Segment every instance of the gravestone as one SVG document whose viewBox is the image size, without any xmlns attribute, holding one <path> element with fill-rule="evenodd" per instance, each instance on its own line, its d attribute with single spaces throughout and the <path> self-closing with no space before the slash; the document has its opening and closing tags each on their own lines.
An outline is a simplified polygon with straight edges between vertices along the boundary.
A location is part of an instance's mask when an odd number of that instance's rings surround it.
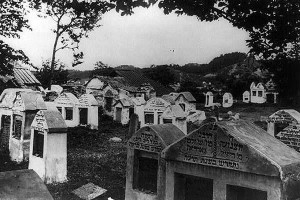
<svg viewBox="0 0 300 200">
<path fill-rule="evenodd" d="M 82 199 L 87 200 L 91 200 L 107 192 L 107 190 L 96 185 L 92 183 L 87 183 L 89 184 L 84 185 L 81 187 L 71 192 L 76 195 Z"/>
<path fill-rule="evenodd" d="M 131 138 L 134 133 L 139 129 L 139 118 L 137 114 L 133 113 L 130 118 L 129 126 L 129 130 L 127 135 L 126 137 L 127 139 Z"/>
</svg>

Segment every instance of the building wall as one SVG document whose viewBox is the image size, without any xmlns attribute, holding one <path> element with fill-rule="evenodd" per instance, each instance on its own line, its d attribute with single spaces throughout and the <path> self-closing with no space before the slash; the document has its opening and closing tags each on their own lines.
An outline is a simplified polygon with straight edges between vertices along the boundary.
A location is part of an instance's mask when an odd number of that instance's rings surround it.
<svg viewBox="0 0 300 200">
<path fill-rule="evenodd" d="M 127 160 L 126 179 L 126 180 L 125 200 L 162 200 L 162 198 L 157 197 L 164 194 L 164 184 L 165 174 L 164 176 L 165 169 L 164 171 L 165 166 L 164 163 L 159 163 L 158 176 L 158 183 L 157 187 L 158 189 L 157 194 L 153 194 L 145 193 L 136 189 L 133 189 L 133 181 L 134 177 L 133 176 L 135 168 L 134 167 L 134 161 L 135 157 L 134 153 L 134 149 L 130 148 L 128 148 L 127 153 Z"/>
<path fill-rule="evenodd" d="M 185 112 L 187 112 L 187 113 L 193 110 L 196 110 L 196 103 L 192 103 L 186 100 L 184 96 L 182 95 L 181 95 L 176 99 L 175 103 L 176 105 L 185 104 Z"/>
<path fill-rule="evenodd" d="M 78 107 L 72 104 L 58 104 L 57 102 L 56 107 L 61 107 L 62 109 L 62 114 L 61 112 L 63 119 L 64 119 L 67 126 L 70 127 L 75 127 L 79 125 L 79 111 Z M 73 119 L 71 120 L 66 120 L 66 112 L 65 108 L 71 108 L 69 107 L 73 108 Z"/>
<path fill-rule="evenodd" d="M 274 136 L 275 132 L 275 123 L 273 122 L 268 122 L 267 125 L 267 132 L 272 136 Z"/>
<path fill-rule="evenodd" d="M 187 123 L 186 119 L 176 119 L 172 120 L 175 122 L 173 124 L 177 127 L 185 134 L 187 134 Z"/>
<path fill-rule="evenodd" d="M 253 103 L 265 103 L 266 101 L 266 97 L 265 90 L 263 89 L 251 89 L 250 94 L 250 102 Z M 258 91 L 261 91 L 262 92 L 262 96 L 260 97 L 258 97 Z M 254 97 L 253 95 L 253 91 L 257 93 L 256 94 Z"/>
<path fill-rule="evenodd" d="M 47 134 L 47 142 L 45 146 L 47 150 L 45 157 L 45 169 L 46 167 L 45 175 L 45 179 L 46 183 L 58 183 L 63 182 L 67 180 L 67 134 L 65 133 L 50 133 L 52 134 Z"/>
<path fill-rule="evenodd" d="M 210 95 L 206 94 L 205 97 L 205 107 L 209 107 L 213 106 L 213 97 L 214 99 L 213 95 Z"/>
<path fill-rule="evenodd" d="M 24 139 L 25 120 L 25 116 L 26 116 L 24 112 L 18 112 L 17 114 L 22 116 L 22 120 L 21 135 L 20 140 L 15 138 L 12 136 L 13 128 L 13 122 L 12 123 L 12 127 L 10 137 L 10 144 L 9 148 L 10 156 L 11 160 L 17 162 L 22 162 L 24 158 L 24 150 L 26 149 L 26 151 L 29 151 L 29 148 L 26 148 L 24 149 L 24 146 L 28 147 L 28 146 L 30 139 Z M 13 117 L 12 116 L 12 121 L 13 121 Z M 28 156 L 28 153 L 27 154 Z"/>
<path fill-rule="evenodd" d="M 138 116 L 139 122 L 143 122 L 142 121 L 144 122 L 144 105 L 135 105 L 134 107 L 134 111 Z"/>
<path fill-rule="evenodd" d="M 87 94 L 91 93 L 96 90 L 98 90 L 102 88 L 104 84 L 102 81 L 97 78 L 93 78 L 87 85 L 86 88 L 86 92 Z"/>
<path fill-rule="evenodd" d="M 11 120 L 10 125 L 9 135 L 8 144 L 8 149 L 9 149 L 11 145 L 11 141 L 10 139 L 12 135 L 13 118 L 13 111 L 9 109 L 1 108 L 0 109 L 0 130 L 2 127 L 1 128 L 2 122 L 2 116 L 5 115 L 10 116 Z M 0 140 L 2 139 L 1 137 Z M 0 131 L 2 131 L 1 129 Z"/>
<path fill-rule="evenodd" d="M 45 148 L 44 149 L 43 154 L 43 158 L 33 155 L 33 147 L 34 133 L 34 129 L 31 129 L 30 149 L 29 156 L 29 162 L 28 169 L 33 169 L 39 176 L 43 181 L 45 180 L 46 172 L 45 159 L 46 154 L 47 156 L 47 148 Z M 46 143 L 47 145 L 47 138 L 46 131 L 43 131 L 44 135 L 44 148 L 45 146 Z"/>
<path fill-rule="evenodd" d="M 210 167 L 188 163 L 179 162 L 175 161 L 167 161 L 166 178 L 166 193 L 165 200 L 173 200 L 174 198 L 175 174 L 176 173 L 184 174 L 199 177 L 213 179 L 213 200 L 226 200 L 226 186 L 227 184 L 259 190 L 266 191 L 268 196 L 268 200 L 282 200 L 284 199 L 281 193 L 282 189 L 280 179 L 277 177 L 271 177 L 253 174 L 230 170 L 214 167 Z"/>
<path fill-rule="evenodd" d="M 117 116 L 116 118 L 117 114 L 117 108 L 121 108 L 122 109 L 121 114 L 121 124 L 124 125 L 128 124 L 130 119 L 129 116 L 129 107 L 123 107 L 121 103 L 119 103 L 115 105 L 114 108 L 114 113 L 113 118 L 116 122 Z"/>
<path fill-rule="evenodd" d="M 100 128 L 97 126 L 99 126 L 98 121 L 98 106 L 89 106 L 88 109 L 88 125 L 90 125 L 91 129 L 96 129 Z"/>
</svg>

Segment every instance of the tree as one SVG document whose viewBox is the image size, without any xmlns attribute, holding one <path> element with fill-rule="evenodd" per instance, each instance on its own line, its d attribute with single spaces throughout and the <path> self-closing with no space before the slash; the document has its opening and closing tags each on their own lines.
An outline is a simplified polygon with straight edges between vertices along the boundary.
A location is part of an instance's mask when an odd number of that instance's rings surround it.
<svg viewBox="0 0 300 200">
<path fill-rule="evenodd" d="M 40 6 L 40 10 L 44 11 L 46 15 L 51 17 L 55 21 L 56 25 L 54 30 L 55 38 L 52 51 L 51 64 L 50 66 L 51 70 L 49 75 L 50 77 L 49 86 L 51 86 L 54 73 L 56 58 L 56 53 L 61 50 L 65 49 L 69 49 L 73 51 L 74 61 L 72 65 L 75 66 L 82 63 L 83 52 L 79 52 L 79 43 L 82 37 L 88 37 L 88 33 L 94 29 L 94 28 L 99 26 L 98 22 L 101 18 L 101 15 L 110 9 L 113 5 L 105 1 L 85 1 L 75 0 L 71 1 L 51 0 L 42 0 L 42 4 Z"/>
<path fill-rule="evenodd" d="M 110 76 L 112 77 L 117 76 L 117 75 L 114 69 L 108 65 L 103 63 L 102 61 L 98 61 L 94 64 L 95 66 L 95 67 L 92 73 L 92 76 L 97 76 L 95 75 L 102 76 Z"/>
<path fill-rule="evenodd" d="M 175 81 L 175 76 L 174 72 L 171 67 L 173 66 L 171 65 L 156 65 L 158 66 L 152 65 L 149 69 L 145 69 L 144 72 L 144 74 L 148 77 L 153 80 L 155 80 L 159 82 L 163 85 L 168 86 L 169 84 L 173 84 Z"/>
<path fill-rule="evenodd" d="M 65 64 L 64 64 L 58 60 L 54 62 L 54 69 L 53 73 L 54 75 L 52 80 L 51 80 L 53 84 L 57 84 L 59 85 L 67 83 L 67 82 L 69 79 L 69 74 L 67 70 L 65 70 Z M 36 74 L 37 79 L 40 80 L 41 83 L 44 88 L 45 86 L 45 88 L 49 86 L 50 78 L 52 78 L 48 75 L 52 72 L 51 65 L 51 61 L 49 60 L 47 60 L 43 62 L 42 66 L 43 67 L 39 69 Z"/>
<path fill-rule="evenodd" d="M 25 28 L 29 29 L 28 21 L 24 18 L 26 11 L 23 0 L 7 0 L 0 3 L 0 9 L 0 35 L 4 37 L 12 38 L 18 38 L 21 31 Z M 14 72 L 12 71 L 13 66 L 9 63 L 12 61 L 22 61 L 29 64 L 29 60 L 22 50 L 15 50 L 2 40 L 0 40 L 0 75 L 10 75 Z"/>
</svg>

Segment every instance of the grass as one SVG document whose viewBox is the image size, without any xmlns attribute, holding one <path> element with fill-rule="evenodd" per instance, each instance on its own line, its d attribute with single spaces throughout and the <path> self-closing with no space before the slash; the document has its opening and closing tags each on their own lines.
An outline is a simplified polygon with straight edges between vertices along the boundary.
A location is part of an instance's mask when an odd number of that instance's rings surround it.
<svg viewBox="0 0 300 200">
<path fill-rule="evenodd" d="M 66 200 L 70 199 L 74 200 L 81 199 L 71 192 L 83 185 L 91 182 L 103 188 L 107 189 L 106 193 L 100 197 L 94 198 L 97 200 L 107 200 L 108 196 L 116 200 L 123 200 L 125 197 L 126 163 L 126 146 L 125 135 L 128 131 L 128 127 L 109 121 L 104 121 L 100 126 L 100 130 L 97 131 L 82 127 L 70 128 L 68 131 L 67 174 L 68 182 L 57 184 L 48 184 L 47 187 L 54 199 L 59 200 Z M 18 164 L 10 161 L 7 151 L 0 154 L 0 171 L 7 171 L 28 168 L 28 162 Z M 109 142 L 110 137 L 118 137 L 122 139 L 122 142 L 118 143 Z"/>
</svg>

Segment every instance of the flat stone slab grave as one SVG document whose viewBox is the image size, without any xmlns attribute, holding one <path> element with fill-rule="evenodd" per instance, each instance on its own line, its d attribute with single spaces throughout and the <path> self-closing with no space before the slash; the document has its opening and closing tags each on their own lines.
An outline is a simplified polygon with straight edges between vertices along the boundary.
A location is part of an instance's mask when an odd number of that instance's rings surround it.
<svg viewBox="0 0 300 200">
<path fill-rule="evenodd" d="M 107 190 L 96 185 L 92 183 L 87 183 L 89 184 L 84 185 L 81 187 L 71 192 L 73 193 L 82 199 L 89 200 L 91 200 L 107 192 Z"/>
</svg>

